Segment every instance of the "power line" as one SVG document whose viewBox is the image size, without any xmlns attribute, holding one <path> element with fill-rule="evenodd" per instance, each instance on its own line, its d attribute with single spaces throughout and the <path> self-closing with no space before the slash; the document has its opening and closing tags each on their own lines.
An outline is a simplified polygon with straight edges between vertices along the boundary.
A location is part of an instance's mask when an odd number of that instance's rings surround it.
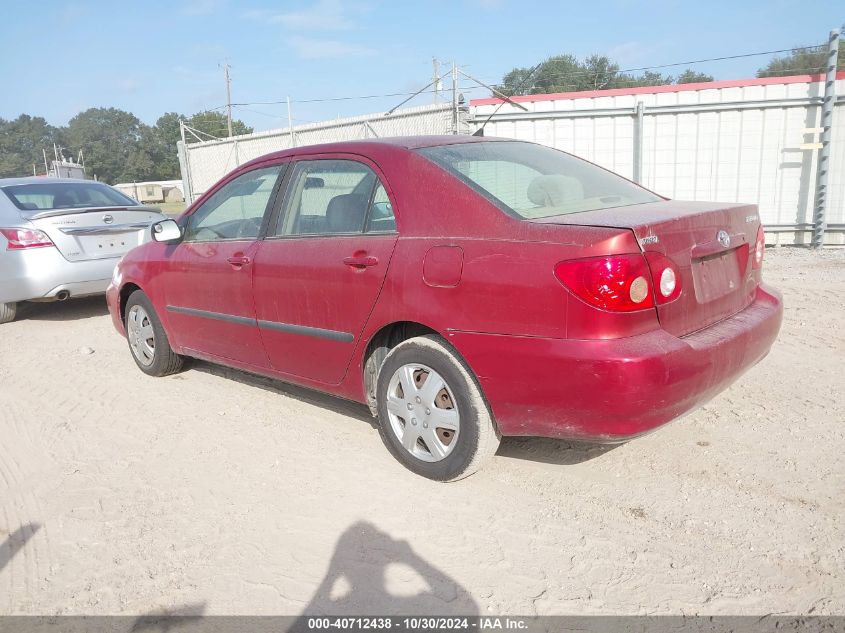
<svg viewBox="0 0 845 633">
<path fill-rule="evenodd" d="M 768 51 L 764 51 L 709 58 L 641 67 L 616 70 L 614 73 L 621 74 L 689 65 L 720 61 L 724 61 L 758 56 L 778 54 L 788 52 L 800 52 L 822 47 L 827 45 L 822 43 L 821 45 L 803 46 Z M 586 75 L 607 74 L 600 71 L 573 71 L 558 74 L 544 75 L 549 78 L 557 78 Z"/>
<path fill-rule="evenodd" d="M 613 74 L 617 75 L 705 63 L 739 59 L 758 56 L 771 55 L 790 52 L 803 51 L 824 47 L 824 43 L 810 46 L 800 46 L 788 48 L 715 57 L 694 60 L 616 70 Z M 438 89 L 415 92 L 396 92 L 390 93 L 303 99 L 291 99 L 290 103 L 302 104 L 335 102 L 409 96 L 428 94 L 436 94 Z M 261 101 L 231 103 L 232 107 L 237 107 L 273 118 L 284 118 L 284 116 L 276 116 L 252 110 L 248 110 L 245 106 L 262 105 L 287 105 L 287 100 Z M 550 79 L 560 79 L 569 77 L 611 74 L 592 71 L 574 71 L 544 76 Z M 636 82 L 636 78 L 614 78 L 618 82 Z M 209 108 L 209 112 L 227 108 L 228 104 Z M 462 89 L 463 92 L 473 92 L 475 88 L 471 87 Z M 476 79 L 472 81 L 480 87 L 484 87 L 482 83 Z M 816 69 L 792 69 L 796 71 L 805 70 L 817 70 Z M 496 84 L 491 80 L 490 85 Z"/>
</svg>

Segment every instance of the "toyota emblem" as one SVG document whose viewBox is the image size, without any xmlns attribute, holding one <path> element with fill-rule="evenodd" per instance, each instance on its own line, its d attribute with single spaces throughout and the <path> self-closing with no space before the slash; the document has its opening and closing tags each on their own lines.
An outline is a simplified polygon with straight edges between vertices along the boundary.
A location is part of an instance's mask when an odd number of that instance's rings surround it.
<svg viewBox="0 0 845 633">
<path fill-rule="evenodd" d="M 717 235 L 717 240 L 722 247 L 726 248 L 730 247 L 731 241 L 730 235 L 724 230 L 720 230 Z"/>
<path fill-rule="evenodd" d="M 114 220 L 113 216 L 109 214 L 105 214 L 102 219 L 105 224 L 111 224 L 115 221 Z"/>
</svg>

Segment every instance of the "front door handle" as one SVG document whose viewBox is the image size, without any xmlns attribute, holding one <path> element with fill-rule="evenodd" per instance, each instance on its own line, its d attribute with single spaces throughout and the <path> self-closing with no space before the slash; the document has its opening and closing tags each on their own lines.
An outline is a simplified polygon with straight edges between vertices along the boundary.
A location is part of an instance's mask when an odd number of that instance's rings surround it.
<svg viewBox="0 0 845 633">
<path fill-rule="evenodd" d="M 240 255 L 235 255 L 227 259 L 228 263 L 237 269 L 249 264 L 251 260 L 248 256 Z"/>
<path fill-rule="evenodd" d="M 343 263 L 357 269 L 362 269 L 377 265 L 379 262 L 375 256 L 351 256 L 343 259 Z"/>
</svg>

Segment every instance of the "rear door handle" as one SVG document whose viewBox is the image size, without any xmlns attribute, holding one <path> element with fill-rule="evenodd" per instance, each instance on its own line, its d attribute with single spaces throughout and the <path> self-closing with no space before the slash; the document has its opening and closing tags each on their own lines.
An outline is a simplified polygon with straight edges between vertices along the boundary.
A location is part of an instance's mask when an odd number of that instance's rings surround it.
<svg viewBox="0 0 845 633">
<path fill-rule="evenodd" d="M 236 268 L 239 268 L 250 263 L 250 258 L 246 256 L 242 255 L 236 255 L 228 258 L 227 260 L 229 264 Z"/>
<path fill-rule="evenodd" d="M 343 263 L 357 269 L 363 269 L 367 267 L 376 266 L 379 262 L 375 256 L 351 256 L 343 259 Z"/>
</svg>

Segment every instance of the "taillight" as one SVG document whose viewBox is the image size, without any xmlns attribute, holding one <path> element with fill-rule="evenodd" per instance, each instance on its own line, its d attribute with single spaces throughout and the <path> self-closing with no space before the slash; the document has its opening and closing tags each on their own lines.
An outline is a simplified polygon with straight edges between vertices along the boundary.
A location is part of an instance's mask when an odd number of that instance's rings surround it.
<svg viewBox="0 0 845 633">
<path fill-rule="evenodd" d="M 762 266 L 764 256 L 765 244 L 765 232 L 761 223 L 758 229 L 758 231 L 753 256 L 752 267 L 759 270 Z"/>
<path fill-rule="evenodd" d="M 48 247 L 53 246 L 53 243 L 47 235 L 40 230 L 32 229 L 23 229 L 14 228 L 10 229 L 0 229 L 0 233 L 5 237 L 7 241 L 6 250 L 18 250 L 31 248 Z"/>
<path fill-rule="evenodd" d="M 679 271 L 675 263 L 666 256 L 656 252 L 646 252 L 645 254 L 651 273 L 653 285 L 655 289 L 655 299 L 658 305 L 668 303 L 678 298 L 681 293 L 681 281 Z"/>
<path fill-rule="evenodd" d="M 555 267 L 554 272 L 556 277 L 578 297 L 594 307 L 609 311 L 630 312 L 654 307 L 648 264 L 641 254 L 628 254 L 561 261 Z"/>
</svg>

